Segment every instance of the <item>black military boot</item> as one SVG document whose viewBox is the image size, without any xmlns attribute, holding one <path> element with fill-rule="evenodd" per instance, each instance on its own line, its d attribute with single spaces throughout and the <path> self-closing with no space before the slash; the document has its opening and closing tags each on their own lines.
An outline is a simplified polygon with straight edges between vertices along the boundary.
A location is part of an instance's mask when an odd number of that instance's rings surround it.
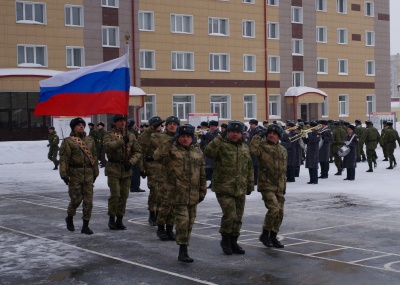
<svg viewBox="0 0 400 285">
<path fill-rule="evenodd" d="M 115 222 L 115 218 L 114 216 L 110 216 L 109 219 L 108 228 L 109 226 L 110 230 L 116 230 L 117 228 L 117 226 Z"/>
<path fill-rule="evenodd" d="M 222 235 L 222 239 L 220 243 L 221 246 L 224 253 L 228 255 L 232 255 L 231 238 L 232 237 L 228 234 L 220 234 Z"/>
<path fill-rule="evenodd" d="M 276 233 L 272 231 L 270 233 L 270 237 L 273 247 L 280 248 L 284 248 L 284 245 L 281 244 L 277 238 L 277 233 Z"/>
<path fill-rule="evenodd" d="M 157 235 L 160 239 L 161 241 L 165 241 L 169 240 L 169 238 L 165 231 L 165 229 L 164 225 L 160 224 L 158 224 Z"/>
<path fill-rule="evenodd" d="M 58 170 L 58 168 L 59 162 L 57 161 L 55 163 L 54 161 L 55 168 L 54 166 L 53 170 Z"/>
<path fill-rule="evenodd" d="M 342 175 L 342 169 L 338 169 L 337 173 L 333 175 Z"/>
<path fill-rule="evenodd" d="M 394 157 L 393 159 L 393 167 L 394 169 L 397 165 L 396 159 Z"/>
<path fill-rule="evenodd" d="M 390 163 L 389 167 L 385 168 L 388 169 L 393 169 L 393 163 L 391 160 Z"/>
<path fill-rule="evenodd" d="M 87 220 L 83 220 L 83 227 L 82 225 L 81 233 L 83 233 L 89 235 L 93 234 L 93 231 L 88 227 L 89 221 Z"/>
<path fill-rule="evenodd" d="M 364 155 L 362 158 L 362 162 L 365 162 L 367 159 Z"/>
<path fill-rule="evenodd" d="M 377 168 L 377 162 L 376 161 L 372 162 L 374 163 L 374 168 Z"/>
<path fill-rule="evenodd" d="M 168 225 L 167 223 L 166 228 L 166 233 L 169 239 L 169 240 L 174 241 L 176 240 L 175 233 L 174 235 L 173 229 L 173 225 Z"/>
<path fill-rule="evenodd" d="M 156 212 L 154 211 L 150 211 L 149 213 L 149 217 L 148 221 L 150 226 L 157 226 L 156 217 Z"/>
<path fill-rule="evenodd" d="M 68 215 L 65 220 L 66 221 L 67 229 L 70 231 L 74 231 L 75 229 L 73 221 L 73 216 Z"/>
<path fill-rule="evenodd" d="M 368 163 L 369 167 L 369 169 L 365 172 L 373 172 L 372 163 Z"/>
<path fill-rule="evenodd" d="M 388 158 L 385 157 L 382 161 L 389 161 Z"/>
<path fill-rule="evenodd" d="M 231 241 L 230 239 L 231 244 L 232 252 L 238 254 L 245 254 L 245 250 L 244 250 L 237 244 L 238 236 L 231 236 Z"/>
<path fill-rule="evenodd" d="M 122 221 L 123 217 L 124 216 L 117 216 L 116 223 L 116 225 L 117 229 L 124 230 L 128 229 L 127 228 L 123 223 Z"/>
<path fill-rule="evenodd" d="M 187 245 L 180 245 L 179 251 L 178 260 L 179 261 L 190 263 L 192 263 L 194 260 L 188 256 L 188 254 Z"/>
<path fill-rule="evenodd" d="M 270 236 L 270 231 L 268 230 L 263 229 L 263 231 L 259 238 L 260 241 L 267 247 L 272 247 L 272 242 Z"/>
</svg>

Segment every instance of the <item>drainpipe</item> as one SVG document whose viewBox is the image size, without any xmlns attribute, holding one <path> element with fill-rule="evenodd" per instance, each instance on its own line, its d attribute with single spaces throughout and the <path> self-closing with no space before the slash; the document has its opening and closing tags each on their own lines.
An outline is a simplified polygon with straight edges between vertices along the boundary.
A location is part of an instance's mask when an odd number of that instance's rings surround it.
<svg viewBox="0 0 400 285">
<path fill-rule="evenodd" d="M 265 61 L 264 66 L 265 64 L 265 110 L 266 114 L 265 115 L 265 119 L 269 120 L 268 105 L 268 85 L 267 81 L 268 77 L 268 63 L 267 44 L 267 25 L 266 27 L 267 20 L 266 16 L 267 10 L 267 6 L 266 2 L 268 2 L 264 0 L 264 32 L 264 49 Z"/>
</svg>

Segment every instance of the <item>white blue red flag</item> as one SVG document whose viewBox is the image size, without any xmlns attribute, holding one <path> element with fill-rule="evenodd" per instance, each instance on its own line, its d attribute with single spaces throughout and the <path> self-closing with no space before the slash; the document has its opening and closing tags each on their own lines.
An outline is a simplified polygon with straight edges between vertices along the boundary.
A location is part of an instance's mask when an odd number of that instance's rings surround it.
<svg viewBox="0 0 400 285">
<path fill-rule="evenodd" d="M 83 116 L 99 114 L 127 114 L 128 112 L 130 82 L 128 54 L 119 58 L 96 65 L 58 74 L 52 77 L 39 82 L 40 88 L 40 93 L 39 102 L 35 108 L 34 113 L 35 116 Z"/>
</svg>

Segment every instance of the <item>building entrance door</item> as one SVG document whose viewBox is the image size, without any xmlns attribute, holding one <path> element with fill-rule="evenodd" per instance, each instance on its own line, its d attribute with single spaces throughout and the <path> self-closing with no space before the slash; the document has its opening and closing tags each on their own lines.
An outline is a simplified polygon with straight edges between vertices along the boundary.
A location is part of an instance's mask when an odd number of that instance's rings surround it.
<svg viewBox="0 0 400 285">
<path fill-rule="evenodd" d="M 304 121 L 308 121 L 308 105 L 306 104 L 301 104 L 300 107 L 300 114 L 301 114 L 300 118 Z"/>
</svg>

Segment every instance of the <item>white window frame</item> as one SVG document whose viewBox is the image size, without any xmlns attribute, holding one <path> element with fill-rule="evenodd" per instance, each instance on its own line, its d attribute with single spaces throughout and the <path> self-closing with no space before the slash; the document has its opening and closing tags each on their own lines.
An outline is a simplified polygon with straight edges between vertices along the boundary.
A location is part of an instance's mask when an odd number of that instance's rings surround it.
<svg viewBox="0 0 400 285">
<path fill-rule="evenodd" d="M 326 12 L 327 10 L 327 0 L 316 0 L 316 11 L 322 12 Z"/>
<path fill-rule="evenodd" d="M 66 49 L 66 67 L 69 68 L 80 68 L 85 66 L 85 58 L 84 47 L 80 46 L 67 46 Z M 76 63 L 75 56 L 77 52 L 80 52 L 80 63 Z M 68 63 L 71 62 L 71 64 Z"/>
<path fill-rule="evenodd" d="M 256 72 L 256 55 L 252 54 L 244 54 L 243 57 L 243 72 Z M 249 63 L 250 61 L 250 65 Z"/>
<path fill-rule="evenodd" d="M 316 42 L 321 43 L 327 43 L 327 27 L 325 26 L 317 26 L 316 29 Z"/>
<path fill-rule="evenodd" d="M 210 94 L 210 112 L 213 113 L 217 113 L 220 120 L 230 120 L 231 118 L 231 96 L 228 94 Z M 221 98 L 223 98 L 226 100 L 217 100 Z M 223 112 L 220 110 L 225 109 Z"/>
<path fill-rule="evenodd" d="M 324 100 L 321 104 L 321 116 L 324 117 L 329 117 L 329 102 L 327 97 L 326 96 Z"/>
<path fill-rule="evenodd" d="M 374 17 L 375 10 L 374 7 L 374 2 L 370 1 L 365 1 L 364 4 L 364 15 L 367 17 Z"/>
<path fill-rule="evenodd" d="M 295 87 L 304 86 L 304 72 L 302 71 L 295 71 L 293 72 L 292 73 L 292 86 Z"/>
<path fill-rule="evenodd" d="M 349 115 L 349 95 L 347 94 L 339 94 L 338 97 L 338 116 L 341 117 L 348 117 Z"/>
<path fill-rule="evenodd" d="M 244 120 L 256 119 L 257 117 L 257 98 L 256 94 L 244 94 L 243 98 L 244 106 Z"/>
<path fill-rule="evenodd" d="M 172 51 L 171 54 L 171 69 L 175 71 L 194 71 L 194 54 L 193 52 L 181 51 Z"/>
<path fill-rule="evenodd" d="M 280 119 L 281 117 L 281 95 L 277 94 L 271 94 L 269 95 L 268 96 L 268 110 L 269 118 L 272 119 Z"/>
<path fill-rule="evenodd" d="M 317 58 L 317 74 L 324 74 L 324 75 L 328 74 L 328 59 L 326 58 Z"/>
<path fill-rule="evenodd" d="M 375 46 L 375 32 L 373 31 L 365 31 L 365 46 L 371 46 L 371 47 Z"/>
<path fill-rule="evenodd" d="M 336 3 L 337 1 L 336 5 L 337 9 L 337 13 L 342 14 L 347 14 L 347 0 L 337 0 Z"/>
<path fill-rule="evenodd" d="M 139 60 L 140 70 L 154 70 L 156 69 L 155 62 L 155 50 L 150 50 L 140 49 L 139 52 Z M 150 59 L 148 58 L 150 55 Z M 149 62 L 150 60 L 150 64 Z"/>
<path fill-rule="evenodd" d="M 340 44 L 348 44 L 348 29 L 346 28 L 338 28 L 337 31 L 337 43 Z M 343 36 L 343 40 L 342 38 Z"/>
<path fill-rule="evenodd" d="M 304 50 L 303 43 L 304 45 L 303 39 L 292 39 L 292 55 L 297 56 L 303 56 L 304 54 Z"/>
<path fill-rule="evenodd" d="M 210 53 L 209 56 L 209 71 L 212 72 L 230 72 L 230 54 L 224 53 Z M 221 65 L 222 67 L 225 60 L 226 68 L 226 69 L 221 68 Z"/>
<path fill-rule="evenodd" d="M 293 6 L 291 8 L 291 22 L 294 23 L 299 23 L 299 24 L 303 23 L 303 7 Z"/>
<path fill-rule="evenodd" d="M 21 45 L 17 45 L 17 66 L 22 67 L 47 67 L 48 63 L 48 55 L 47 46 L 45 45 L 31 45 L 19 44 Z M 43 49 L 43 63 L 44 64 L 38 63 L 38 59 L 37 52 L 38 54 L 38 49 Z M 24 62 L 20 63 L 18 62 L 20 61 L 19 52 L 23 47 L 23 54 Z M 27 58 L 30 56 L 34 58 L 33 62 L 27 62 Z"/>
<path fill-rule="evenodd" d="M 155 30 L 154 16 L 154 12 L 152 11 L 140 11 L 142 10 L 138 11 L 138 25 L 139 31 L 145 31 L 154 32 Z M 150 23 L 146 23 L 147 20 Z"/>
<path fill-rule="evenodd" d="M 152 117 L 156 115 L 156 95 L 154 94 L 148 94 L 144 96 L 144 104 L 142 108 L 140 109 L 140 113 L 141 121 L 144 122 L 148 122 L 148 120 Z"/>
<path fill-rule="evenodd" d="M 16 21 L 17 23 L 28 24 L 41 24 L 39 25 L 47 24 L 46 9 L 46 3 L 40 2 L 19 1 L 15 1 L 15 9 Z M 36 7 L 42 7 L 41 11 L 42 13 L 43 19 L 38 19 L 39 15 L 37 15 Z M 18 9 L 21 7 L 22 4 L 22 10 L 20 13 Z M 28 13 L 30 12 L 31 14 Z M 31 15 L 31 20 L 30 18 Z"/>
<path fill-rule="evenodd" d="M 255 21 L 253 20 L 242 20 L 242 37 L 247 38 L 255 38 Z"/>
<path fill-rule="evenodd" d="M 373 60 L 366 60 L 365 63 L 366 72 L 366 76 L 375 76 L 375 61 Z"/>
<path fill-rule="evenodd" d="M 79 5 L 65 5 L 65 26 L 82 27 L 84 26 L 84 7 Z M 75 14 L 77 10 L 78 11 L 80 12 L 79 17 L 79 24 L 77 24 L 73 23 L 74 19 L 74 12 Z M 67 20 L 67 19 L 69 15 L 69 19 L 70 23 L 69 24 Z"/>
<path fill-rule="evenodd" d="M 269 39 L 279 40 L 279 23 L 277 22 L 267 22 L 268 38 Z"/>
<path fill-rule="evenodd" d="M 119 8 L 119 0 L 101 0 L 101 6 L 104 7 L 115 8 Z"/>
<path fill-rule="evenodd" d="M 280 56 L 276 56 L 270 55 L 272 56 L 268 56 L 268 72 L 271 73 L 280 73 Z"/>
<path fill-rule="evenodd" d="M 172 107 L 173 115 L 178 117 L 181 121 L 186 121 L 189 119 L 188 116 L 189 113 L 194 113 L 195 111 L 195 95 L 193 94 L 173 94 L 172 97 Z M 174 101 L 174 99 L 179 98 L 185 98 L 185 97 L 190 100 L 186 101 Z"/>
<path fill-rule="evenodd" d="M 209 17 L 208 20 L 208 34 L 212 36 L 229 36 L 229 18 L 223 18 Z M 223 28 L 225 29 L 225 33 L 223 32 Z"/>
<path fill-rule="evenodd" d="M 338 75 L 348 75 L 348 59 L 338 59 Z"/>
<path fill-rule="evenodd" d="M 170 17 L 170 29 L 171 33 L 188 34 L 193 34 L 193 15 L 181 14 L 171 14 Z M 185 19 L 189 19 L 189 27 L 186 27 L 185 23 Z M 178 29 L 180 25 L 181 29 Z"/>
<path fill-rule="evenodd" d="M 267 0 L 267 5 L 272 6 L 279 6 L 279 0 Z"/>
<path fill-rule="evenodd" d="M 119 48 L 120 44 L 119 35 L 119 27 L 115 26 L 102 26 L 102 46 L 105 47 L 112 47 Z M 111 43 L 110 44 L 110 39 L 111 39 L 113 35 L 112 33 L 114 33 L 115 37 L 115 39 L 112 39 L 115 41 L 115 45 Z"/>
<path fill-rule="evenodd" d="M 370 116 L 371 111 L 372 112 L 376 112 L 376 95 L 374 94 L 367 94 L 366 97 L 366 116 Z"/>
</svg>

